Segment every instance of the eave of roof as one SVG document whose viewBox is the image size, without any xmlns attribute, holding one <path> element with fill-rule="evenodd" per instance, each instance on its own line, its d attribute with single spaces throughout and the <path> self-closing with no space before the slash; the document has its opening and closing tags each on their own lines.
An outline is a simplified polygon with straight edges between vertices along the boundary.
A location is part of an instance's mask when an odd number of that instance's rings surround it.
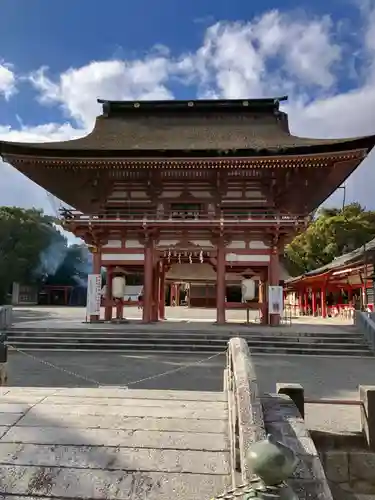
<svg viewBox="0 0 375 500">
<path fill-rule="evenodd" d="M 353 151 L 364 150 L 364 157 L 375 145 L 375 135 L 351 139 L 330 140 L 305 139 L 297 137 L 298 145 L 289 147 L 284 146 L 241 149 L 124 149 L 114 149 L 99 147 L 89 147 L 86 140 L 89 136 L 78 139 L 56 143 L 23 143 L 0 141 L 0 154 L 5 160 L 5 156 L 26 156 L 44 158 L 76 158 L 91 159 L 110 158 L 119 159 L 123 158 L 130 159 L 154 159 L 215 158 L 222 159 L 249 158 L 262 157 L 266 158 L 279 157 L 290 157 L 310 155 L 317 156 L 322 154 L 333 155 Z"/>
<path fill-rule="evenodd" d="M 311 139 L 292 136 L 289 131 L 287 114 L 279 111 L 279 103 L 287 97 L 277 97 L 264 99 L 234 100 L 158 101 L 100 101 L 103 105 L 103 115 L 97 118 L 94 129 L 87 136 L 69 141 L 38 143 L 20 143 L 0 141 L 0 154 L 4 157 L 13 155 L 53 158 L 162 158 L 253 157 L 258 156 L 269 157 L 344 152 L 361 148 L 367 153 L 375 144 L 375 135 L 345 139 Z"/>
<path fill-rule="evenodd" d="M 301 275 L 286 280 L 285 285 L 294 285 L 299 282 L 306 281 L 310 279 L 315 279 L 326 276 L 333 271 L 342 270 L 351 265 L 361 263 L 365 264 L 364 260 L 367 256 L 375 254 L 375 238 L 362 246 L 335 259 L 329 263 L 316 269 Z"/>
<path fill-rule="evenodd" d="M 257 110 L 255 111 L 278 112 L 280 103 L 285 101 L 289 98 L 286 96 L 279 97 L 252 99 L 232 99 L 198 100 L 166 100 L 144 101 L 118 101 L 99 99 L 96 101 L 103 106 L 103 115 L 108 116 L 112 115 L 145 112 L 155 115 L 170 111 L 190 114 L 195 111 L 201 112 L 201 111 L 214 113 L 226 111 L 235 111 L 239 112 Z"/>
</svg>

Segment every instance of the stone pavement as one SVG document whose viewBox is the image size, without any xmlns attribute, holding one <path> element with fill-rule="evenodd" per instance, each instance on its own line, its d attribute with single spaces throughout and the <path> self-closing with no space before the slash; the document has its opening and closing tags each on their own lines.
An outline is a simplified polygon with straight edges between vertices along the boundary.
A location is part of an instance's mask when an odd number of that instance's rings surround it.
<svg viewBox="0 0 375 500">
<path fill-rule="evenodd" d="M 357 399 L 357 385 L 375 385 L 375 358 L 358 358 L 332 359 L 327 357 L 275 356 L 270 357 L 258 355 L 254 359 L 257 370 L 260 389 L 265 392 L 274 392 L 276 382 L 294 382 L 303 384 L 307 398 Z M 181 355 L 128 355 L 116 353 L 50 353 L 36 353 L 39 358 L 98 381 L 104 385 L 124 385 L 132 381 L 155 375 L 203 358 L 191 354 Z M 184 390 L 220 391 L 221 387 L 225 357 L 221 356 L 197 366 L 188 368 L 171 376 L 157 377 L 136 385 L 137 388 Z M 82 386 L 93 387 L 91 383 L 45 365 L 17 353 L 11 353 L 9 366 L 10 372 L 9 385 L 29 385 L 40 387 L 47 385 L 73 387 Z M 30 328 L 88 328 L 84 322 L 85 312 L 84 308 L 26 307 L 15 309 L 16 326 L 24 326 Z M 322 430 L 359 430 L 359 408 L 351 406 L 334 406 L 308 405 L 306 419 L 310 429 L 318 428 Z M 213 333 L 218 327 L 211 324 L 215 317 L 215 310 L 178 308 L 167 308 L 167 315 L 176 320 L 161 323 L 163 330 L 178 328 L 178 320 L 183 329 L 212 329 Z M 332 318 L 325 319 L 304 317 L 293 321 L 292 325 L 276 329 L 263 328 L 258 325 L 250 326 L 260 331 L 270 331 L 274 334 L 305 332 L 329 332 L 346 331 L 352 328 L 347 322 Z M 243 311 L 230 311 L 227 318 L 241 323 Z M 127 315 L 131 313 L 140 318 L 141 312 L 134 308 L 129 308 Z M 111 328 L 124 328 L 124 325 L 112 325 Z"/>
<path fill-rule="evenodd" d="M 159 500 L 209 498 L 224 491 L 230 484 L 231 470 L 229 459 L 228 420 L 227 395 L 223 392 L 194 392 L 125 390 L 117 389 L 39 389 L 10 387 L 2 390 L 0 409 L 0 482 L 2 495 L 51 498 L 123 498 Z"/>
<path fill-rule="evenodd" d="M 160 354 L 147 354 L 129 355 L 118 353 L 40 353 L 34 353 L 37 358 L 95 381 L 101 385 L 124 386 L 141 379 L 149 379 L 129 386 L 133 388 L 171 390 L 216 391 L 222 390 L 223 371 L 225 364 L 225 354 L 196 365 L 183 368 L 187 363 L 193 363 L 206 358 L 191 354 L 164 355 Z M 276 382 L 300 383 L 305 387 L 306 398 L 316 398 L 357 399 L 358 384 L 375 385 L 375 358 L 342 358 L 290 356 L 259 356 L 253 358 L 261 391 L 274 393 Z M 75 377 L 71 374 L 52 367 L 23 354 L 12 352 L 9 357 L 9 385 L 42 387 L 47 385 L 54 387 L 96 387 L 95 382 Z M 334 406 L 308 405 L 306 415 L 307 424 L 310 429 L 359 431 L 359 408 L 351 406 Z M 169 375 L 158 376 L 175 368 L 181 370 Z"/>
<path fill-rule="evenodd" d="M 145 325 L 141 323 L 142 312 L 136 307 L 126 307 L 124 315 L 129 320 L 129 324 L 112 324 L 110 328 L 124 330 L 139 327 L 153 329 L 174 330 L 179 326 L 187 330 L 192 329 L 196 330 L 200 327 L 205 330 L 209 329 L 216 330 L 226 328 L 239 327 L 246 322 L 246 311 L 234 310 L 227 311 L 227 319 L 228 325 L 219 326 L 214 324 L 216 320 L 216 309 L 191 308 L 183 307 L 166 307 L 167 320 L 151 325 Z M 14 307 L 14 322 L 16 327 L 50 329 L 67 328 L 82 329 L 87 328 L 85 308 L 77 307 L 36 307 Z M 292 324 L 278 327 L 277 332 L 296 332 L 300 331 L 309 332 L 336 332 L 339 328 L 344 330 L 353 323 L 349 320 L 342 320 L 338 318 L 325 318 L 301 317 L 292 319 Z M 251 323 L 247 328 L 255 328 L 259 331 L 267 331 L 275 333 L 275 329 L 261 326 L 255 322 L 258 316 L 257 311 L 250 311 L 250 319 Z M 89 327 L 96 329 L 108 328 L 108 324 L 90 324 Z M 104 310 L 102 310 L 102 319 L 104 316 Z"/>
</svg>

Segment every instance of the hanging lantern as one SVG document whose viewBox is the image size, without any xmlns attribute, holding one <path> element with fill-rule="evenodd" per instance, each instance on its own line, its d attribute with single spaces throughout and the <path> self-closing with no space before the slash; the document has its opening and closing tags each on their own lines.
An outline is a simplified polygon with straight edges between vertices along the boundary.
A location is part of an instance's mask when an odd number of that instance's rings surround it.
<svg viewBox="0 0 375 500">
<path fill-rule="evenodd" d="M 199 257 L 200 263 L 203 263 L 204 259 L 203 255 L 203 251 L 201 250 L 199 254 Z"/>
<path fill-rule="evenodd" d="M 189 257 L 189 263 L 192 264 L 192 255 L 190 252 Z"/>
</svg>

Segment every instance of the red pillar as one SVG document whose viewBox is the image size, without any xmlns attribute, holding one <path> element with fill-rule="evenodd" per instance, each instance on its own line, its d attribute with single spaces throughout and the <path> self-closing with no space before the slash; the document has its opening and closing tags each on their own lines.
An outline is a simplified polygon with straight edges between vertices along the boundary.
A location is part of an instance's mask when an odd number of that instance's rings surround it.
<svg viewBox="0 0 375 500">
<path fill-rule="evenodd" d="M 159 280 L 159 318 L 163 320 L 165 319 L 165 269 L 164 264 L 161 260 L 160 265 Z"/>
<path fill-rule="evenodd" d="M 226 283 L 225 274 L 226 269 L 225 254 L 225 248 L 224 243 L 222 238 L 220 238 L 217 245 L 217 264 L 216 268 L 217 274 L 216 293 L 217 309 L 217 324 L 225 324 L 226 320 L 225 305 Z"/>
<path fill-rule="evenodd" d="M 313 316 L 315 316 L 317 311 L 317 301 L 316 290 L 312 290 L 312 312 Z"/>
<path fill-rule="evenodd" d="M 143 304 L 143 323 L 150 323 L 152 320 L 152 314 L 153 284 L 153 241 L 151 237 L 150 237 L 145 240 L 144 259 L 144 281 Z"/>
<path fill-rule="evenodd" d="M 107 267 L 106 278 L 106 284 L 105 305 L 105 320 L 107 321 L 111 321 L 112 319 L 112 286 L 113 272 L 112 267 Z"/>
<path fill-rule="evenodd" d="M 267 270 L 260 273 L 259 290 L 260 315 L 260 323 L 264 325 L 268 324 L 268 312 L 267 289 Z"/>
<path fill-rule="evenodd" d="M 325 318 L 327 317 L 327 313 L 326 298 L 326 290 L 327 289 L 323 288 L 321 290 L 321 303 L 322 317 Z"/>
<path fill-rule="evenodd" d="M 300 317 L 303 313 L 303 296 L 301 290 L 298 290 L 297 295 L 298 293 L 298 301 L 299 315 Z"/>
<path fill-rule="evenodd" d="M 153 322 L 157 322 L 159 317 L 158 315 L 159 313 L 159 262 L 157 262 L 153 267 L 153 280 L 152 301 L 152 312 L 151 319 Z"/>
<path fill-rule="evenodd" d="M 268 282 L 270 286 L 279 286 L 280 280 L 279 256 L 277 247 L 273 247 L 270 257 L 269 274 Z M 270 317 L 270 323 L 272 326 L 276 326 L 280 324 L 280 314 L 271 314 Z"/>
<path fill-rule="evenodd" d="M 308 313 L 308 293 L 305 289 L 304 291 L 303 296 L 303 305 L 304 315 L 307 315 Z"/>
<path fill-rule="evenodd" d="M 93 248 L 93 274 L 101 275 L 101 252 L 100 248 Z M 100 319 L 100 315 L 90 315 L 90 322 L 93 321 L 97 321 Z"/>
</svg>

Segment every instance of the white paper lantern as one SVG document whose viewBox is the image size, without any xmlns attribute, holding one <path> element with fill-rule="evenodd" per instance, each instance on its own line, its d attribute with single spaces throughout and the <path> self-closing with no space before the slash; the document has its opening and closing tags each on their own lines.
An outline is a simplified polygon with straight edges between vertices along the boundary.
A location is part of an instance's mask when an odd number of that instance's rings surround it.
<svg viewBox="0 0 375 500">
<path fill-rule="evenodd" d="M 245 301 L 253 300 L 255 297 L 255 281 L 251 279 L 246 279 L 242 280 L 242 300 Z"/>
<path fill-rule="evenodd" d="M 112 294 L 113 298 L 122 299 L 124 299 L 125 294 L 126 282 L 125 278 L 120 276 L 118 277 L 114 277 L 112 281 Z"/>
</svg>

